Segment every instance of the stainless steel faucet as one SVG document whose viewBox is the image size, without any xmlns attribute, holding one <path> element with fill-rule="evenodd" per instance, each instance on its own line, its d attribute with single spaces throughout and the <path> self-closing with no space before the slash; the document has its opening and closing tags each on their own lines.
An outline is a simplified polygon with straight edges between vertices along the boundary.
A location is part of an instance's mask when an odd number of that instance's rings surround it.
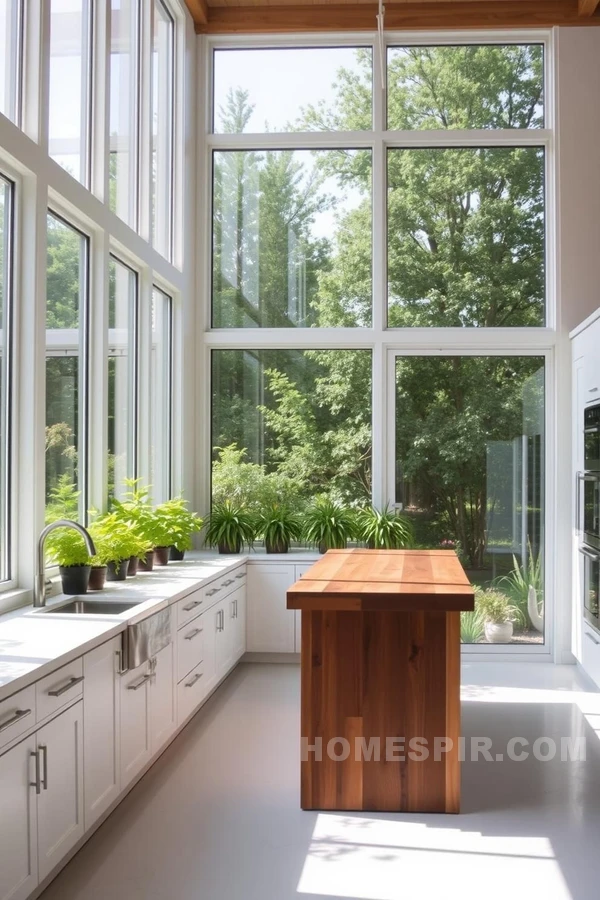
<svg viewBox="0 0 600 900">
<path fill-rule="evenodd" d="M 88 553 L 90 557 L 96 555 L 96 549 L 93 541 L 89 533 L 83 526 L 76 522 L 70 520 L 62 519 L 51 523 L 43 529 L 38 540 L 37 555 L 37 570 L 34 582 L 34 590 L 33 607 L 41 607 L 45 606 L 46 597 L 45 588 L 45 556 L 44 552 L 45 540 L 49 533 L 58 528 L 65 527 L 72 528 L 78 532 L 84 539 Z"/>
</svg>

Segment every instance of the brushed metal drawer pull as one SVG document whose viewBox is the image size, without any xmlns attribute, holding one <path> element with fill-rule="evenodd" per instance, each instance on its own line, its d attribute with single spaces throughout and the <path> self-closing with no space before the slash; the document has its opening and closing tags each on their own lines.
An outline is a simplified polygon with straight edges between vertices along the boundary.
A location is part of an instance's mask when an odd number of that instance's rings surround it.
<svg viewBox="0 0 600 900">
<path fill-rule="evenodd" d="M 234 582 L 234 579 L 229 579 L 223 583 L 224 588 L 225 587 L 228 586 Z"/>
<path fill-rule="evenodd" d="M 245 577 L 245 573 L 242 573 L 237 575 L 234 577 L 238 580 L 241 579 Z"/>
<path fill-rule="evenodd" d="M 207 592 L 206 596 L 208 597 L 212 596 L 220 591 L 220 588 L 215 588 Z"/>
<path fill-rule="evenodd" d="M 202 676 L 203 678 L 203 673 L 197 673 L 194 677 L 190 682 L 185 683 L 185 687 L 193 687 Z"/>
<path fill-rule="evenodd" d="M 44 790 L 48 790 L 48 770 L 47 745 L 39 745 L 38 750 L 41 754 L 43 752 L 43 772 L 41 780 L 41 784 Z"/>
<path fill-rule="evenodd" d="M 586 631 L 585 633 L 588 638 L 596 645 L 600 645 L 600 643 L 590 632 Z"/>
<path fill-rule="evenodd" d="M 593 393 L 598 392 L 599 388 L 597 387 L 595 387 L 590 389 L 589 388 L 588 392 Z"/>
<path fill-rule="evenodd" d="M 17 709 L 14 715 L 0 724 L 0 732 L 4 731 L 24 718 L 31 714 L 32 710 L 30 709 L 22 710 L 24 709 Z"/>
<path fill-rule="evenodd" d="M 196 600 L 186 606 L 183 607 L 183 610 L 187 612 L 192 610 L 203 603 L 203 600 Z"/>
<path fill-rule="evenodd" d="M 189 641 L 196 637 L 198 635 L 202 633 L 203 629 L 202 628 L 198 628 L 191 632 L 187 635 L 184 636 L 184 639 Z"/>
<path fill-rule="evenodd" d="M 71 677 L 68 683 L 60 688 L 48 691 L 48 695 L 52 697 L 58 697 L 66 692 L 76 685 L 84 681 L 85 676 L 81 676 L 77 677 Z"/>
<path fill-rule="evenodd" d="M 153 673 L 149 673 L 141 677 L 139 681 L 131 684 L 127 686 L 127 689 L 130 690 L 136 691 L 144 685 L 148 681 L 153 678 Z"/>
<path fill-rule="evenodd" d="M 35 782 L 30 782 L 30 786 L 34 786 L 38 795 L 41 793 L 40 764 L 39 755 L 39 751 L 31 751 L 30 756 L 35 758 Z"/>
</svg>

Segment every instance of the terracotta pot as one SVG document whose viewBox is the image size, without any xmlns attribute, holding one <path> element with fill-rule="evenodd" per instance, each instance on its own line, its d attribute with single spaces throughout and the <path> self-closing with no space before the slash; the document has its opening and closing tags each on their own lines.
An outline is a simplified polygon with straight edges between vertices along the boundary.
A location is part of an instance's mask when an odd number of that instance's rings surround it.
<svg viewBox="0 0 600 900">
<path fill-rule="evenodd" d="M 169 561 L 169 556 L 170 548 L 166 546 L 161 547 L 156 547 L 154 550 L 154 564 L 158 566 L 166 566 Z"/>
<path fill-rule="evenodd" d="M 170 548 L 170 561 L 182 561 L 184 558 L 185 552 L 184 550 L 180 550 L 176 547 L 173 544 Z"/>
<path fill-rule="evenodd" d="M 491 643 L 499 643 L 503 644 L 510 643 L 513 635 L 513 622 L 503 623 L 486 622 L 484 627 L 486 640 Z"/>
<path fill-rule="evenodd" d="M 108 562 L 107 567 L 106 579 L 108 582 L 121 581 L 125 581 L 127 576 L 129 561 L 128 559 L 124 560 L 121 560 L 117 562 Z"/>
<path fill-rule="evenodd" d="M 137 575 L 139 564 L 139 557 L 133 556 L 129 558 L 127 574 L 130 577 Z"/>
<path fill-rule="evenodd" d="M 59 567 L 62 584 L 62 590 L 64 594 L 73 595 L 85 594 L 87 592 L 91 570 L 91 566 L 87 565 L 76 565 L 74 566 Z"/>
<path fill-rule="evenodd" d="M 154 550 L 147 552 L 145 558 L 140 558 L 138 565 L 138 571 L 142 571 L 149 572 L 153 570 L 154 558 Z"/>
<path fill-rule="evenodd" d="M 107 573 L 107 566 L 98 566 L 93 568 L 92 566 L 89 581 L 88 590 L 98 591 L 103 589 L 105 584 Z"/>
</svg>

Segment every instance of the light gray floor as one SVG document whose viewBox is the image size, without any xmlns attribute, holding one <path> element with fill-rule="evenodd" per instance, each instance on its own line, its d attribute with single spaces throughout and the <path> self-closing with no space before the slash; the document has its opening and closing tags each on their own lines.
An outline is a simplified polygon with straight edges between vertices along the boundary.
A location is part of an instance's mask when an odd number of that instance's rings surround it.
<svg viewBox="0 0 600 900">
<path fill-rule="evenodd" d="M 598 900 L 600 892 L 600 694 L 578 676 L 575 668 L 548 665 L 483 663 L 463 665 L 463 731 L 466 736 L 492 737 L 494 754 L 506 748 L 509 738 L 521 736 L 533 743 L 538 737 L 586 736 L 586 762 L 537 761 L 465 762 L 463 768 L 463 811 L 460 816 L 307 813 L 299 810 L 299 668 L 291 665 L 243 664 L 237 669 L 106 822 L 43 894 L 43 900 L 310 900 L 417 900 L 443 897 L 467 900 Z"/>
</svg>

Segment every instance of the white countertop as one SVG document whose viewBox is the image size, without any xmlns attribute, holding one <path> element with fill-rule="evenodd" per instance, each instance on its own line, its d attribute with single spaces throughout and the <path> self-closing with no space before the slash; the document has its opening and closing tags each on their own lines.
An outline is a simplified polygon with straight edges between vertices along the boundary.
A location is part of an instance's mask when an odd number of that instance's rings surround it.
<svg viewBox="0 0 600 900">
<path fill-rule="evenodd" d="M 133 600 L 137 604 L 125 612 L 117 615 L 66 615 L 58 613 L 49 614 L 42 609 L 34 610 L 32 606 L 26 606 L 0 616 L 0 700 L 41 678 L 126 629 L 128 624 L 137 622 L 172 604 L 207 583 L 246 562 L 248 556 L 218 556 L 200 553 L 191 555 L 182 562 L 171 563 L 166 567 L 155 568 L 151 573 L 142 573 L 124 582 L 108 582 L 104 590 L 87 594 L 88 599 Z M 69 598 L 61 594 L 47 601 L 47 609 L 55 606 Z"/>
</svg>

